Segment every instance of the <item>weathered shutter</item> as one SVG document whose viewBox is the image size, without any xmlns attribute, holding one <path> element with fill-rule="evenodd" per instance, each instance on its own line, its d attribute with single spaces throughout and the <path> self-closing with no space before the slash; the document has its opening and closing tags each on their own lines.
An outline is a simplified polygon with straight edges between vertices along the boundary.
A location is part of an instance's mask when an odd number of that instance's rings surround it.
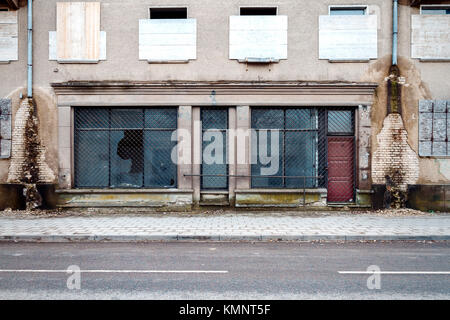
<svg viewBox="0 0 450 320">
<path fill-rule="evenodd" d="M 450 133 L 450 101 L 442 100 L 421 100 L 419 103 L 419 156 L 446 156 L 450 155 L 450 143 L 449 139 Z"/>
<path fill-rule="evenodd" d="M 10 158 L 11 153 L 11 99 L 0 99 L 0 159 Z"/>
<path fill-rule="evenodd" d="M 18 60 L 18 28 L 17 11 L 0 11 L 0 62 L 10 62 L 8 61 Z"/>
<path fill-rule="evenodd" d="M 324 15 L 319 17 L 319 59 L 338 60 L 368 60 L 377 58 L 377 15 L 371 15 L 352 16 L 338 15 L 334 16 Z"/>
<path fill-rule="evenodd" d="M 245 60 L 258 59 L 276 60 L 287 59 L 287 50 L 288 40 L 287 36 L 288 24 L 288 20 L 287 16 L 230 16 L 229 51 L 229 59 Z"/>
<path fill-rule="evenodd" d="M 450 15 L 411 15 L 411 57 L 426 60 L 438 60 L 442 59 L 445 60 L 450 59 Z"/>
<path fill-rule="evenodd" d="M 66 60 L 73 61 L 98 61 L 100 57 L 100 2 L 57 2 L 57 58 L 62 61 Z"/>
<path fill-rule="evenodd" d="M 141 19 L 139 22 L 139 60 L 158 61 L 184 61 L 196 59 L 196 19 Z"/>
</svg>

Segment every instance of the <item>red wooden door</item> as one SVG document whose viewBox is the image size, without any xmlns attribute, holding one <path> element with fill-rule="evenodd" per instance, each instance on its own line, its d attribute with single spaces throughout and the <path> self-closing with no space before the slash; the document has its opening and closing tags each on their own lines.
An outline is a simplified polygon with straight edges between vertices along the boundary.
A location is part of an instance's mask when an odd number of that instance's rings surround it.
<svg viewBox="0 0 450 320">
<path fill-rule="evenodd" d="M 328 137 L 328 202 L 349 202 L 353 201 L 354 193 L 353 181 L 354 181 L 354 137 Z"/>
</svg>

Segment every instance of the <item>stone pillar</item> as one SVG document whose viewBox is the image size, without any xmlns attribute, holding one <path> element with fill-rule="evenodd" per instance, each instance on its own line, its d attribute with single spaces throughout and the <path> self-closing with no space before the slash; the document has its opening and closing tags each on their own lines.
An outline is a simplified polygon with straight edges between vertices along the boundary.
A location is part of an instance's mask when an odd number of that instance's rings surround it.
<svg viewBox="0 0 450 320">
<path fill-rule="evenodd" d="M 199 107 L 194 107 L 192 110 L 192 172 L 195 176 L 201 174 L 202 147 L 201 108 Z M 198 205 L 200 201 L 201 183 L 201 176 L 196 176 L 192 178 L 193 200 L 194 204 Z"/>
<path fill-rule="evenodd" d="M 357 126 L 358 134 L 357 132 L 358 142 L 358 174 L 357 172 L 358 180 L 358 190 L 371 190 L 370 166 L 371 138 L 371 119 L 370 114 L 371 110 L 371 106 L 366 106 L 360 105 L 358 111 Z"/>
<path fill-rule="evenodd" d="M 178 178 L 178 189 L 192 189 L 192 176 L 183 176 L 186 174 L 192 174 L 192 156 L 191 154 L 192 150 L 191 146 L 192 140 L 191 141 L 192 123 L 192 106 L 180 106 L 178 113 L 178 158 L 177 172 Z"/>
<path fill-rule="evenodd" d="M 251 113 L 249 106 L 236 106 L 236 127 L 238 134 L 236 145 L 236 175 L 244 175 L 249 176 L 251 173 L 250 150 L 251 150 L 251 131 L 250 133 L 251 125 Z M 251 178 L 236 178 L 236 189 L 250 189 L 251 185 Z M 245 133 L 244 137 L 240 136 Z"/>
<path fill-rule="evenodd" d="M 229 183 L 229 202 L 232 207 L 235 203 L 235 191 L 237 178 L 231 176 L 236 174 L 236 139 L 233 133 L 236 132 L 236 108 L 232 107 L 228 111 L 229 115 L 228 132 L 227 138 L 228 137 L 227 145 L 228 157 L 227 161 L 228 165 L 228 172 L 230 176 L 228 179 Z"/>
<path fill-rule="evenodd" d="M 72 140 L 72 111 L 70 106 L 58 106 L 58 150 L 59 184 L 59 188 L 64 189 L 70 189 L 72 186 L 72 147 L 73 149 Z"/>
</svg>

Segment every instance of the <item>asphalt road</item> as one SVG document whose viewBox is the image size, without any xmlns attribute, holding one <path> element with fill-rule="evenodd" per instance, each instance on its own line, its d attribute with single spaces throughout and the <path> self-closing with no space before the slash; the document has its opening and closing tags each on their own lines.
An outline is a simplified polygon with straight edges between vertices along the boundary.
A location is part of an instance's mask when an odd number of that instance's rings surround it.
<svg viewBox="0 0 450 320">
<path fill-rule="evenodd" d="M 51 244 L 0 243 L 0 299 L 450 299 L 450 243 L 441 242 L 323 243 L 230 243 L 209 242 L 183 243 L 171 242 L 167 243 L 85 243 Z M 381 272 L 392 271 L 399 272 L 414 271 L 420 274 L 380 274 L 380 289 L 369 289 L 367 283 L 370 276 L 372 287 L 377 284 L 373 274 L 343 274 L 338 271 L 365 271 L 372 265 L 378 266 Z M 80 266 L 81 274 L 66 274 L 67 268 L 73 265 Z M 448 272 L 443 274 L 423 274 L 419 272 Z M 69 276 L 72 289 L 68 289 L 67 284 Z M 78 283 L 81 289 L 76 289 Z"/>
</svg>

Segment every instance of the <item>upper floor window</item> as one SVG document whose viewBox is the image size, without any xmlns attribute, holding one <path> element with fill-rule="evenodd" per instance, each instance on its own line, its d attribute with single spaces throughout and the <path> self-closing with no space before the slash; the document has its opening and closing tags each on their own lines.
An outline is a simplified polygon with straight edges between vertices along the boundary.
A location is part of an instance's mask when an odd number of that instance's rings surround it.
<svg viewBox="0 0 450 320">
<path fill-rule="evenodd" d="M 412 15 L 411 18 L 411 57 L 419 59 L 422 61 L 450 61 L 450 5 L 423 5 L 420 9 L 420 14 Z"/>
<path fill-rule="evenodd" d="M 437 5 L 431 6 L 421 6 L 420 11 L 421 14 L 424 15 L 450 15 L 450 6 L 446 5 Z"/>
<path fill-rule="evenodd" d="M 366 15 L 367 13 L 367 6 L 330 6 L 329 9 L 329 15 Z"/>
<path fill-rule="evenodd" d="M 243 16 L 260 16 L 273 15 L 277 15 L 277 7 L 241 7 L 240 10 L 240 15 Z"/>
<path fill-rule="evenodd" d="M 106 33 L 100 30 L 100 16 L 101 6 L 100 2 L 57 2 L 56 31 L 49 31 L 49 60 L 56 60 L 61 63 L 96 63 L 100 60 L 106 60 Z"/>
<path fill-rule="evenodd" d="M 151 8 L 149 9 L 150 15 L 150 19 L 187 19 L 187 8 L 183 7 L 167 7 L 161 8 L 157 7 L 155 8 Z"/>
<path fill-rule="evenodd" d="M 196 59 L 196 40 L 197 30 L 196 19 L 188 18 L 187 7 L 153 7 L 149 9 L 149 19 L 143 19 L 139 20 L 139 60 L 146 60 L 150 63 L 184 63 Z"/>
<path fill-rule="evenodd" d="M 234 16 L 230 16 L 229 49 L 229 59 L 235 59 L 240 62 L 255 63 L 266 63 L 277 62 L 282 59 L 287 59 L 287 36 L 288 20 L 287 16 L 277 15 L 277 7 L 241 7 L 238 15 Z"/>
<path fill-rule="evenodd" d="M 333 6 L 328 7 L 328 15 L 323 15 L 319 16 L 319 59 L 326 59 L 333 62 L 348 62 L 352 61 L 357 62 L 366 61 L 377 58 L 378 42 L 378 24 L 376 15 L 370 15 L 368 11 L 368 6 L 362 5 Z"/>
<path fill-rule="evenodd" d="M 10 11 L 6 8 L 1 8 L 0 11 L 0 62 L 9 62 L 14 60 L 18 60 L 18 16 L 17 11 Z"/>
</svg>

